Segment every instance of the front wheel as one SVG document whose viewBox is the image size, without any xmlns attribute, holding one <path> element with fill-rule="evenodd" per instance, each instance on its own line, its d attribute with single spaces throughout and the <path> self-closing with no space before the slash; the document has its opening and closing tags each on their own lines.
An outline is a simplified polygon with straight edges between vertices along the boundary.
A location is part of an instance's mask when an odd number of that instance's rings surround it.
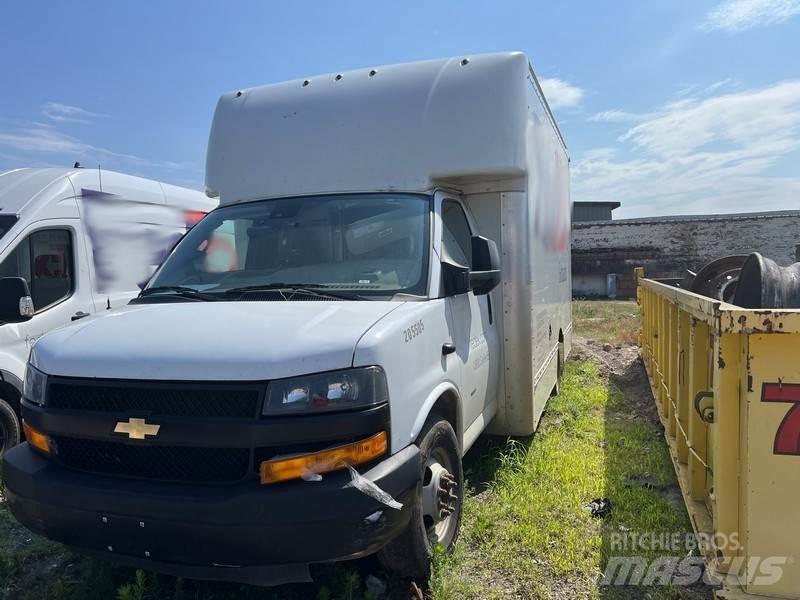
<svg viewBox="0 0 800 600">
<path fill-rule="evenodd" d="M 0 397 L 0 457 L 10 448 L 16 445 L 20 442 L 20 424 L 16 414 L 11 406 L 4 400 Z"/>
<path fill-rule="evenodd" d="M 411 519 L 405 531 L 379 551 L 378 556 L 384 566 L 402 576 L 418 578 L 429 576 L 431 559 L 434 547 L 439 545 L 447 554 L 451 551 L 457 538 L 461 520 L 464 488 L 462 467 L 458 441 L 452 427 L 448 421 L 436 415 L 430 416 L 418 438 L 421 458 L 420 463 L 421 472 L 413 502 Z"/>
</svg>

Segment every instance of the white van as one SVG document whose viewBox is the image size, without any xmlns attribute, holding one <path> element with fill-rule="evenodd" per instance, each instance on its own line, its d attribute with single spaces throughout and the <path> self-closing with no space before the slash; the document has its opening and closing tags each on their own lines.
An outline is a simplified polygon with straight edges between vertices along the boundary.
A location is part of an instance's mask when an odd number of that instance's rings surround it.
<svg viewBox="0 0 800 600">
<path fill-rule="evenodd" d="M 571 341 L 569 156 L 526 56 L 516 52 L 402 64 L 313 77 L 224 94 L 216 107 L 207 156 L 206 188 L 222 203 L 181 240 L 139 297 L 126 308 L 45 336 L 32 350 L 22 404 L 30 442 L 6 453 L 3 470 L 9 506 L 21 523 L 50 537 L 124 563 L 187 577 L 270 583 L 308 580 L 308 565 L 377 553 L 388 567 L 409 576 L 425 576 L 434 544 L 449 550 L 457 537 L 464 494 L 462 456 L 484 430 L 506 435 L 531 435 L 557 382 Z"/>
<path fill-rule="evenodd" d="M 44 333 L 95 313 L 125 304 L 140 292 L 137 283 L 144 284 L 171 247 L 188 227 L 217 205 L 203 193 L 124 174 L 93 169 L 26 168 L 0 173 L 0 453 L 19 442 L 21 435 L 19 419 L 24 369 L 31 346 Z M 20 312 L 20 292 L 24 308 Z"/>
</svg>

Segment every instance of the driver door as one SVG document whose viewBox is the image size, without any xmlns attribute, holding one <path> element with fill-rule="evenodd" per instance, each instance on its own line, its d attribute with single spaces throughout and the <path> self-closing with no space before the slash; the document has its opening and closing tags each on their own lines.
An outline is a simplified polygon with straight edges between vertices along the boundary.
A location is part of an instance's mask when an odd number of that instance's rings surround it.
<svg viewBox="0 0 800 600">
<path fill-rule="evenodd" d="M 35 224 L 20 234 L 15 243 L 0 261 L 0 277 L 22 277 L 27 281 L 34 304 L 35 314 L 26 322 L 2 324 L 5 350 L 22 362 L 26 361 L 31 346 L 43 334 L 94 313 L 93 299 L 85 260 L 80 259 L 85 256 L 84 239 L 80 232 L 80 221 L 76 219 L 48 219 L 46 227 L 41 223 Z"/>
<path fill-rule="evenodd" d="M 495 316 L 490 294 L 476 296 L 473 291 L 447 298 L 451 320 L 449 325 L 453 342 L 456 347 L 456 353 L 461 363 L 462 378 L 461 383 L 461 394 L 463 410 L 464 432 L 488 409 L 492 414 L 485 415 L 486 423 L 490 419 L 496 406 L 497 372 L 499 341 Z M 462 203 L 454 198 L 446 196 L 441 199 L 440 210 L 442 226 L 442 249 L 445 259 L 472 267 L 472 236 L 477 234 Z"/>
</svg>

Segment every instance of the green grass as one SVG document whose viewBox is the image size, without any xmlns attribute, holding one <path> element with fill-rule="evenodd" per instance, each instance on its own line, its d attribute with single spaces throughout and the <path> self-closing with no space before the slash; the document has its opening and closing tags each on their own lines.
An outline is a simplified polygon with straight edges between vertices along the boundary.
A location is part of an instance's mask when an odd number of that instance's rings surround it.
<svg viewBox="0 0 800 600">
<path fill-rule="evenodd" d="M 576 334 L 598 342 L 616 345 L 634 345 L 638 343 L 639 321 L 639 306 L 632 300 L 575 300 L 573 304 L 573 319 Z"/>
<path fill-rule="evenodd" d="M 494 471 L 488 489 L 467 502 L 461 540 L 455 555 L 437 564 L 430 588 L 433 599 L 522 597 L 529 598 L 594 598 L 631 597 L 631 588 L 616 589 L 597 585 L 609 554 L 626 554 L 612 549 L 609 540 L 613 532 L 665 533 L 688 533 L 690 529 L 685 510 L 663 491 L 671 488 L 676 479 L 659 430 L 644 418 L 631 418 L 631 406 L 619 391 L 605 384 L 596 366 L 588 362 L 571 362 L 567 367 L 560 397 L 551 399 L 539 430 L 532 439 L 509 441 L 497 448 L 498 442 L 485 439 L 467 464 L 472 471 Z M 665 587 L 647 589 L 652 598 L 706 598 L 706 592 Z M 607 519 L 596 519 L 584 508 L 593 498 L 610 497 L 614 508 Z M 651 559 L 663 553 L 653 548 L 632 553 Z M 645 487 L 636 481 L 648 481 Z"/>
</svg>

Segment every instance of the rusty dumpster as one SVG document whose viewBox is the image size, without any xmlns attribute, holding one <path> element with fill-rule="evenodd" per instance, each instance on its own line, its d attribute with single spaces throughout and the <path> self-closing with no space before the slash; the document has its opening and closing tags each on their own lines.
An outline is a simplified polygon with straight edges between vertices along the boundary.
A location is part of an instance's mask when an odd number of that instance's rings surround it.
<svg viewBox="0 0 800 600">
<path fill-rule="evenodd" d="M 703 547 L 707 569 L 723 581 L 723 589 L 716 594 L 721 598 L 800 598 L 800 310 L 748 310 L 646 278 L 637 269 L 637 295 L 642 317 L 640 348 L 693 528 L 698 537 L 708 541 Z"/>
</svg>

